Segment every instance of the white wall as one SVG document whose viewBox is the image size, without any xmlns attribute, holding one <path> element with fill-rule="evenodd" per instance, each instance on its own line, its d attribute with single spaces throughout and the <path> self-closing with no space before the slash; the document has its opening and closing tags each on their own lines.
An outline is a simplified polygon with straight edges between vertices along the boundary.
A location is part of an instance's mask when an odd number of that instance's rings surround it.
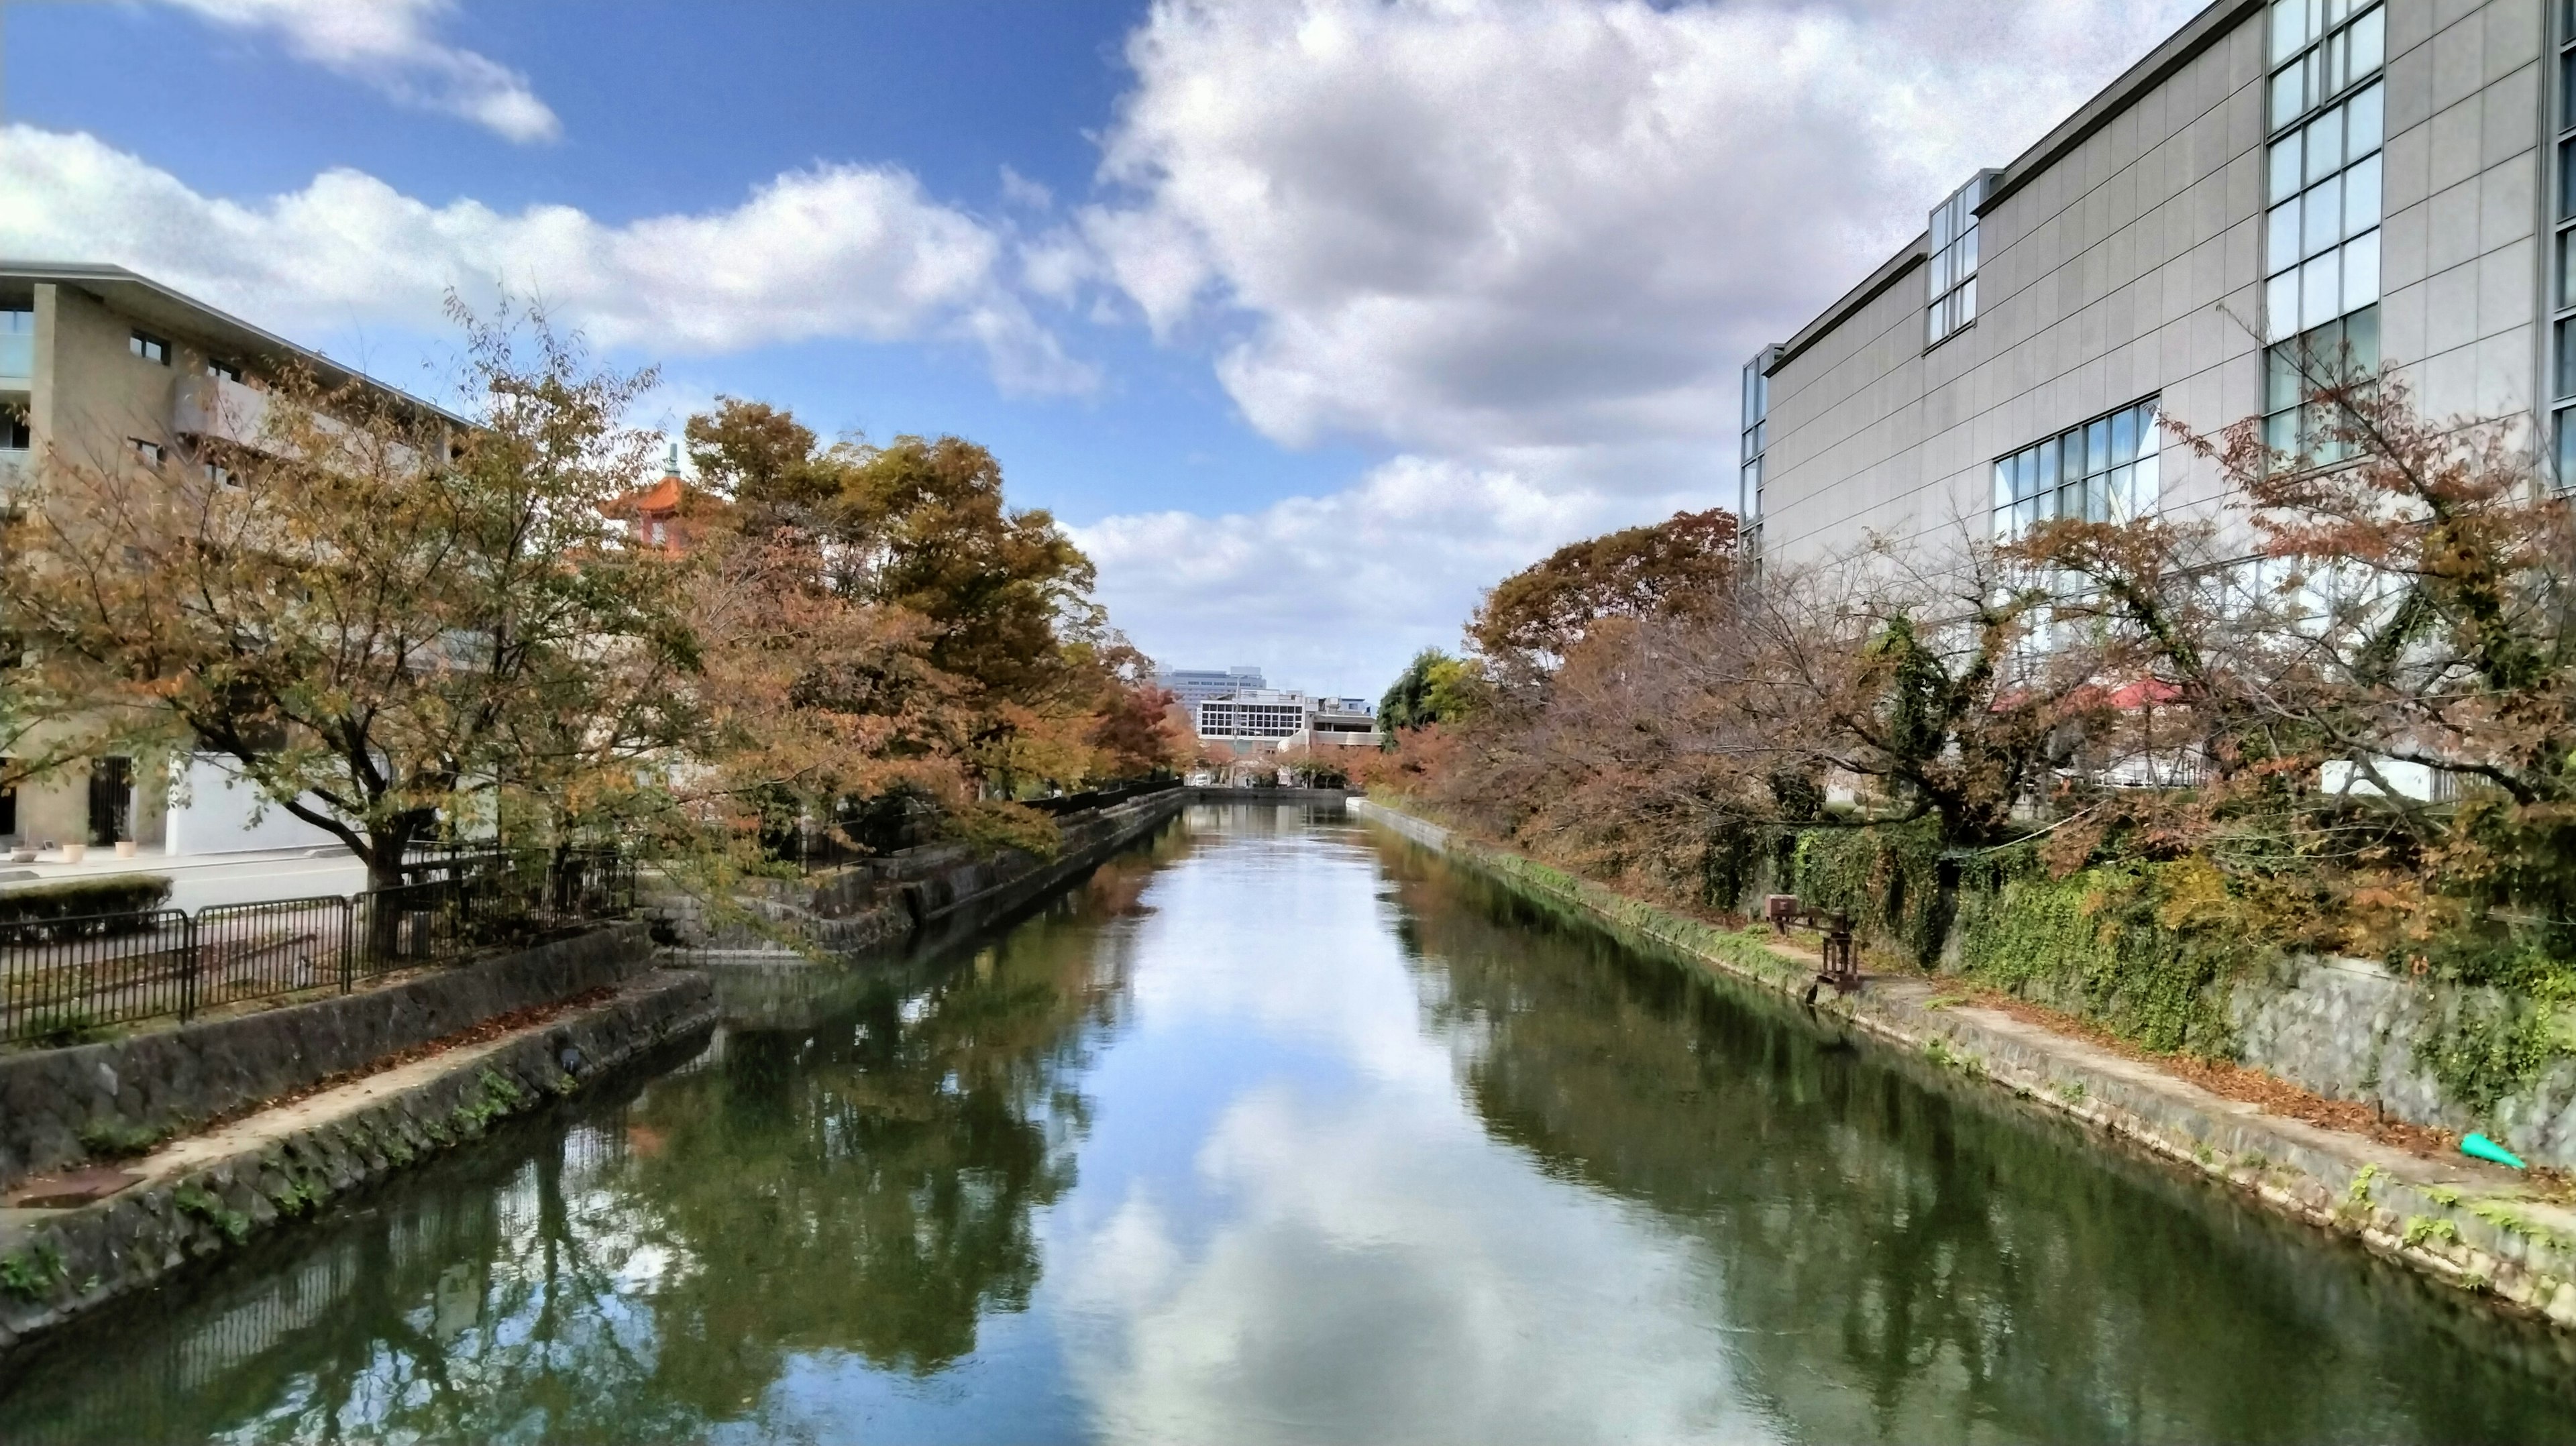
<svg viewBox="0 0 2576 1446">
<path fill-rule="evenodd" d="M 167 819 L 167 853 L 172 856 L 260 850 L 335 846 L 340 842 L 326 832 L 273 805 L 261 812 L 259 791 L 212 757 L 190 756 L 173 767 L 173 791 Z M 254 824 L 255 810 L 262 814 Z"/>
</svg>

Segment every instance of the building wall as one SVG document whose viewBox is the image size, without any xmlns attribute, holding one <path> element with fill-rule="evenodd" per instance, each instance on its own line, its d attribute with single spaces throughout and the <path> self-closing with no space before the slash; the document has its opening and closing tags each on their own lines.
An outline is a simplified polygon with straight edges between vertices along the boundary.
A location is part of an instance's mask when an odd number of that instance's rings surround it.
<svg viewBox="0 0 2576 1446">
<path fill-rule="evenodd" d="M 2202 17 L 2216 22 L 2213 40 L 2133 96 L 2063 155 L 2026 175 L 2010 172 L 1980 220 L 1980 315 L 1973 326 L 1925 352 L 1923 239 L 1891 286 L 1772 367 L 1762 546 L 1773 558 L 1807 560 L 1857 547 L 1870 532 L 1930 542 L 1990 534 L 1994 460 L 2107 412 L 2158 395 L 2168 418 L 2205 433 L 2260 412 L 2267 9 L 2225 0 Z M 2540 0 L 2389 0 L 2381 283 L 2382 353 L 2434 414 L 2529 415 L 2537 400 L 2545 18 Z M 2161 454 L 2161 505 L 2203 508 L 2218 500 L 2218 477 L 2166 433 Z"/>
</svg>

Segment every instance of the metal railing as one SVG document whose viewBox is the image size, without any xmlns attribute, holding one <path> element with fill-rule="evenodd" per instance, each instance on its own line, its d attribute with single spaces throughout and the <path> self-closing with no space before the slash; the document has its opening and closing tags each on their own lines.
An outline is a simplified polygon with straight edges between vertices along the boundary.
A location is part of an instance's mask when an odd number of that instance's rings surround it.
<svg viewBox="0 0 2576 1446">
<path fill-rule="evenodd" d="M 81 1041 L 99 1028 L 173 1016 L 184 1022 L 213 1007 L 324 990 L 343 992 L 397 970 L 455 962 L 487 948 L 525 942 L 568 923 L 626 916 L 635 904 L 633 861 L 607 850 L 556 853 L 451 855 L 418 868 L 416 881 L 354 894 L 210 906 L 191 913 L 166 909 L 0 923 L 0 1043 L 62 1044 Z"/>
</svg>

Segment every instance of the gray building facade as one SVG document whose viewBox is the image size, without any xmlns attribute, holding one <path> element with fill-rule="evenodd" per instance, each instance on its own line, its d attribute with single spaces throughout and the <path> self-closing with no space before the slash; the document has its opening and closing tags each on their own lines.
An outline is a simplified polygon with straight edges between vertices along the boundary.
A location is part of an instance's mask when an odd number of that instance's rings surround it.
<svg viewBox="0 0 2576 1446">
<path fill-rule="evenodd" d="M 1795 561 L 1832 555 L 1877 534 L 1902 539 L 2000 535 L 2055 514 L 2113 517 L 2217 503 L 2220 481 L 2158 419 L 2206 432 L 2261 415 L 2278 445 L 2298 444 L 2296 351 L 2382 363 L 2407 379 L 2427 415 L 2505 418 L 2521 425 L 2544 459 L 2576 479 L 2576 430 L 2559 413 L 2576 395 L 2576 181 L 2576 0 L 2218 0 L 2009 165 L 1971 175 L 1930 210 L 1926 230 L 1791 338 L 1762 349 L 1745 367 L 1740 503 L 1765 556 Z"/>
</svg>

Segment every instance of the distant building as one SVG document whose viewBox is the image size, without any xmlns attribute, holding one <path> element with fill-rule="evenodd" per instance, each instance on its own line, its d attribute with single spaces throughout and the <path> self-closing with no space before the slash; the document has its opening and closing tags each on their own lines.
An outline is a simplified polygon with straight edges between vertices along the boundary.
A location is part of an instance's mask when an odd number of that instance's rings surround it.
<svg viewBox="0 0 2576 1446">
<path fill-rule="evenodd" d="M 1232 696 L 1238 692 L 1267 690 L 1268 685 L 1260 669 L 1252 666 L 1236 666 L 1223 671 L 1172 669 L 1159 672 L 1157 680 L 1160 686 L 1173 693 L 1181 704 L 1193 707 L 1207 700 Z"/>
<path fill-rule="evenodd" d="M 1268 751 L 1306 746 L 1373 745 L 1378 742 L 1376 718 L 1364 699 L 1319 698 L 1295 691 L 1248 689 L 1227 696 L 1199 701 L 1192 712 L 1200 740 Z"/>
<path fill-rule="evenodd" d="M 680 475 L 677 443 L 673 443 L 666 454 L 665 475 L 655 483 L 607 503 L 601 509 L 603 516 L 625 523 L 635 545 L 676 556 L 687 553 L 696 545 L 714 514 L 724 505 L 719 498 L 687 483 Z"/>
</svg>

